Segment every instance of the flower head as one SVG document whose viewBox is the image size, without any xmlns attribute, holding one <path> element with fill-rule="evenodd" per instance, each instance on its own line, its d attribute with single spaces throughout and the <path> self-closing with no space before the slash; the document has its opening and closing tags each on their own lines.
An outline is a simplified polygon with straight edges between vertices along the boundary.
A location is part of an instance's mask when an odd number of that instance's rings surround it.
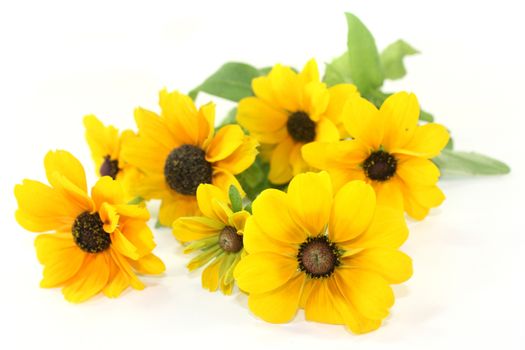
<svg viewBox="0 0 525 350">
<path fill-rule="evenodd" d="M 341 141 L 332 144 L 319 142 L 309 144 L 303 148 L 303 156 L 311 166 L 328 171 L 331 177 L 336 190 L 351 180 L 362 180 L 372 185 L 377 195 L 378 202 L 405 211 L 413 218 L 422 219 L 428 214 L 430 208 L 440 205 L 445 197 L 436 184 L 440 174 L 438 168 L 429 159 L 438 155 L 446 145 L 449 139 L 449 133 L 442 125 L 431 123 L 419 126 L 418 121 L 420 111 L 418 102 L 415 95 L 402 92 L 388 97 L 379 110 L 369 102 L 360 97 L 354 97 L 346 104 L 344 116 L 344 126 L 353 139 Z"/>
<path fill-rule="evenodd" d="M 245 223 L 250 214 L 242 209 L 241 198 L 234 186 L 230 187 L 230 192 L 236 194 L 237 204 L 231 205 L 235 198 L 229 199 L 233 195 L 228 196 L 222 189 L 210 184 L 203 184 L 198 187 L 197 194 L 197 200 L 202 216 L 182 217 L 176 220 L 173 225 L 173 233 L 178 240 L 184 243 L 191 243 L 184 248 L 185 253 L 200 251 L 199 255 L 192 259 L 188 265 L 189 270 L 193 270 L 208 263 L 202 274 L 202 286 L 211 291 L 216 291 L 219 287 L 224 294 L 231 294 L 234 285 L 233 270 L 237 264 L 245 254 L 243 240 L 243 235 Z"/>
<path fill-rule="evenodd" d="M 95 115 L 89 115 L 84 118 L 85 134 L 86 140 L 90 148 L 91 154 L 96 167 L 98 176 L 109 176 L 114 179 L 121 181 L 124 188 L 131 196 L 134 195 L 133 190 L 134 185 L 138 180 L 139 175 L 137 169 L 133 167 L 123 160 L 122 155 L 123 144 L 128 140 L 136 136 L 132 130 L 125 130 L 120 134 L 118 129 L 112 126 L 105 126 Z"/>
<path fill-rule="evenodd" d="M 257 315 L 268 322 L 281 323 L 291 320 L 299 308 L 304 308 L 306 319 L 319 322 L 345 325 L 355 333 L 364 333 L 378 328 L 394 302 L 394 297 L 390 284 L 403 282 L 412 275 L 411 259 L 397 249 L 407 238 L 408 231 L 403 216 L 397 211 L 387 207 L 376 206 L 376 198 L 372 187 L 361 181 L 353 181 L 342 187 L 334 196 L 329 175 L 325 172 L 299 174 L 291 181 L 287 193 L 272 189 L 264 191 L 253 203 L 253 215 L 246 221 L 244 243 L 248 254 L 237 266 L 234 275 L 240 288 L 249 294 L 249 308 Z"/>
<path fill-rule="evenodd" d="M 84 170 L 79 161 L 66 151 L 48 152 L 45 158 L 45 166 L 49 185 L 34 180 L 25 180 L 15 187 L 15 194 L 18 204 L 16 219 L 21 226 L 32 232 L 46 232 L 36 237 L 35 243 L 38 259 L 44 266 L 42 286 L 47 288 L 63 286 L 62 291 L 67 300 L 73 302 L 82 302 L 102 291 L 107 297 L 116 297 L 129 286 L 136 289 L 143 289 L 144 285 L 136 276 L 135 271 L 144 274 L 161 274 L 165 268 L 161 260 L 151 253 L 155 246 L 152 233 L 146 223 L 149 218 L 149 213 L 145 207 L 125 204 L 125 194 L 120 182 L 114 180 L 107 176 L 101 177 L 88 195 Z"/>
<path fill-rule="evenodd" d="M 255 96 L 242 99 L 239 103 L 238 108 L 237 121 L 244 127 L 262 144 L 271 145 L 269 180 L 276 184 L 283 184 L 289 182 L 293 176 L 307 170 L 308 166 L 303 159 L 301 153 L 302 146 L 315 141 L 332 142 L 340 140 L 340 132 L 343 132 L 341 114 L 344 105 L 349 96 L 358 95 L 356 87 L 350 84 L 341 84 L 328 88 L 320 81 L 318 69 L 315 60 L 310 60 L 305 66 L 302 72 L 296 73 L 289 67 L 275 65 L 267 76 L 257 78 L 252 81 L 252 86 Z"/>
<path fill-rule="evenodd" d="M 123 158 L 143 172 L 144 176 L 136 187 L 136 192 L 146 199 L 162 199 L 159 217 L 160 223 L 166 226 L 170 226 L 177 217 L 192 216 L 199 213 L 195 194 L 199 185 L 204 183 L 213 184 L 225 190 L 231 185 L 240 186 L 234 175 L 238 174 L 246 169 L 254 162 L 257 152 L 257 141 L 252 137 L 245 135 L 239 125 L 226 125 L 215 133 L 214 127 L 215 109 L 213 104 L 205 104 L 198 111 L 190 98 L 177 92 L 169 93 L 164 89 L 160 93 L 161 116 L 139 107 L 135 112 L 135 118 L 139 131 L 139 136 L 127 142 Z"/>
</svg>

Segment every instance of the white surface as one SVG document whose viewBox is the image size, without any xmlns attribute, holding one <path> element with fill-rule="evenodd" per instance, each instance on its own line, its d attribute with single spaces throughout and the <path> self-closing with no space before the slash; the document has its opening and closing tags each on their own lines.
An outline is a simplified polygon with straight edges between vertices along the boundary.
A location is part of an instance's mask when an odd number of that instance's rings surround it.
<svg viewBox="0 0 525 350">
<path fill-rule="evenodd" d="M 0 179 L 1 267 L 0 310 L 2 349 L 31 348 L 89 349 L 116 346 L 120 349 L 209 347 L 254 348 L 372 349 L 387 346 L 391 349 L 494 348 L 525 349 L 524 207 L 523 100 L 525 78 L 523 40 L 525 27 L 518 1 L 478 2 L 355 1 L 279 2 L 172 1 L 146 1 L 140 5 L 90 0 L 83 4 L 51 1 L 2 1 L 0 5 L 0 136 L 2 160 Z M 375 35 L 380 48 L 401 37 L 424 53 L 407 60 L 409 75 L 404 81 L 388 84 L 390 88 L 416 91 L 422 104 L 453 131 L 458 149 L 479 151 L 508 161 L 513 169 L 511 176 L 441 181 L 448 198 L 444 204 L 422 223 L 410 223 L 411 235 L 403 249 L 414 259 L 415 274 L 407 284 L 394 288 L 398 299 L 383 327 L 369 335 L 355 336 L 340 327 L 306 322 L 301 312 L 291 324 L 279 325 L 266 324 L 249 313 L 244 295 L 228 297 L 200 289 L 200 273 L 188 273 L 183 265 L 188 261 L 167 229 L 155 230 L 159 253 L 169 267 L 163 278 L 143 278 L 151 286 L 142 292 L 128 291 L 115 301 L 99 296 L 79 306 L 66 303 L 58 289 L 45 290 L 37 287 L 42 274 L 33 249 L 34 234 L 26 232 L 14 222 L 15 201 L 12 187 L 25 177 L 44 180 L 43 157 L 48 149 L 63 148 L 71 151 L 83 161 L 94 183 L 94 172 L 83 137 L 82 116 L 90 112 L 115 125 L 133 127 L 132 110 L 139 105 L 156 110 L 157 92 L 163 87 L 188 91 L 227 60 L 240 60 L 262 67 L 279 62 L 301 66 L 312 56 L 324 63 L 344 51 L 346 36 L 344 10 L 358 14 Z M 226 110 L 225 104 L 219 104 L 219 113 Z"/>
</svg>

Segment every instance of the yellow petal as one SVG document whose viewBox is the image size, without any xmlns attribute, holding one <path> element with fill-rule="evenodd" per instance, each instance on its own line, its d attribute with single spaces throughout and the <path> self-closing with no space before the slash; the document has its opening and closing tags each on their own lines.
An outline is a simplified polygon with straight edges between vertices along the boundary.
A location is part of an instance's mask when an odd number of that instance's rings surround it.
<svg viewBox="0 0 525 350">
<path fill-rule="evenodd" d="M 186 140 L 181 139 L 180 134 L 176 134 L 171 131 L 166 122 L 155 113 L 151 111 L 141 108 L 136 108 L 134 112 L 135 121 L 139 130 L 140 139 L 144 138 L 150 143 L 161 149 L 165 152 L 169 152 L 173 149 L 185 143 Z"/>
<path fill-rule="evenodd" d="M 299 77 L 302 83 L 306 84 L 310 82 L 318 82 L 320 81 L 319 77 L 319 73 L 318 66 L 315 60 L 316 59 L 310 59 L 305 65 L 302 71 L 299 73 Z"/>
<path fill-rule="evenodd" d="M 204 217 L 181 217 L 173 222 L 173 235 L 181 242 L 190 242 L 195 241 L 209 237 L 213 235 L 218 235 L 225 225 L 225 224 L 215 219 Z"/>
<path fill-rule="evenodd" d="M 166 121 L 168 128 L 181 144 L 188 144 L 197 146 L 201 146 L 208 135 L 210 127 L 213 127 L 214 115 L 210 119 L 206 118 L 206 114 L 198 112 L 191 98 L 176 91 L 169 92 L 164 88 L 159 95 L 159 103 L 162 111 L 161 115 Z M 214 110 L 214 105 L 210 105 Z"/>
<path fill-rule="evenodd" d="M 305 275 L 301 273 L 281 286 L 281 287 L 262 294 L 250 294 L 248 300 L 248 304 L 251 311 L 256 315 L 268 322 L 275 323 L 286 323 L 293 319 L 298 309 L 302 291 L 305 280 Z"/>
<path fill-rule="evenodd" d="M 331 277 L 330 279 L 316 280 L 312 281 L 311 291 L 304 307 L 305 309 L 305 318 L 310 321 L 332 324 L 343 324 L 345 323 L 339 311 L 337 306 L 342 302 L 343 298 L 337 290 L 333 288 L 333 282 Z"/>
<path fill-rule="evenodd" d="M 359 236 L 355 240 L 342 247 L 349 250 L 353 249 L 382 247 L 387 248 L 397 248 L 403 244 L 408 236 L 408 230 L 404 216 L 402 211 L 383 206 L 377 206 L 371 223 L 365 233 Z"/>
<path fill-rule="evenodd" d="M 35 240 L 35 246 L 40 262 L 44 264 L 43 278 L 40 284 L 41 287 L 46 288 L 55 287 L 67 281 L 78 272 L 82 265 L 86 254 L 76 246 L 71 238 L 67 239 L 59 238 L 54 235 L 39 235 Z"/>
<path fill-rule="evenodd" d="M 108 281 L 109 275 L 109 263 L 107 254 L 103 253 L 91 254 L 87 255 L 82 266 L 74 278 L 70 280 L 66 286 L 62 289 L 65 299 L 74 303 L 80 303 L 90 298 L 100 292 L 105 286 Z"/>
<path fill-rule="evenodd" d="M 221 128 L 220 128 L 213 138 L 206 152 L 206 160 L 209 162 L 215 162 L 224 159 L 233 153 L 237 148 L 241 146 L 245 137 L 244 133 L 241 128 L 237 125 L 227 125 Z"/>
<path fill-rule="evenodd" d="M 111 258 L 118 268 L 119 271 L 124 274 L 129 283 L 130 286 L 135 289 L 140 290 L 144 289 L 145 285 L 137 278 L 136 274 L 132 271 L 129 260 L 128 260 L 123 256 L 116 251 L 115 249 L 109 249 L 110 260 Z"/>
<path fill-rule="evenodd" d="M 267 189 L 258 196 L 252 204 L 252 210 L 254 219 L 263 232 L 272 238 L 283 242 L 299 244 L 306 240 L 307 235 L 296 222 L 293 221 L 290 214 L 287 196 L 284 192 L 274 189 Z"/>
<path fill-rule="evenodd" d="M 213 170 L 212 183 L 226 193 L 228 193 L 229 189 L 232 185 L 235 186 L 241 195 L 244 196 L 245 194 L 238 180 L 230 171 L 216 167 Z"/>
<path fill-rule="evenodd" d="M 294 146 L 294 143 L 291 138 L 287 138 L 277 145 L 272 154 L 270 161 L 270 169 L 268 177 L 270 181 L 275 184 L 282 184 L 286 183 L 291 180 L 292 176 L 293 176 L 292 167 L 289 160 L 291 152 Z"/>
<path fill-rule="evenodd" d="M 277 102 L 279 107 L 291 112 L 297 111 L 300 109 L 301 95 L 301 87 L 298 76 L 291 68 L 277 64 L 272 69 L 268 76 L 270 80 L 275 99 Z"/>
<path fill-rule="evenodd" d="M 217 291 L 219 284 L 219 269 L 224 258 L 224 257 L 216 259 L 205 268 L 202 273 L 201 279 L 202 287 L 212 292 Z"/>
<path fill-rule="evenodd" d="M 150 216 L 149 212 L 147 208 L 142 206 L 133 204 L 134 205 L 122 204 L 115 204 L 113 206 L 121 217 L 133 218 L 134 219 L 146 221 L 149 220 Z"/>
<path fill-rule="evenodd" d="M 343 140 L 345 141 L 333 142 L 314 142 L 307 144 L 302 147 L 302 153 L 304 158 L 309 165 L 316 168 L 324 170 L 337 168 L 340 169 L 353 169 L 357 168 L 359 164 L 363 163 L 369 155 L 369 151 L 360 143 L 354 140 Z"/>
<path fill-rule="evenodd" d="M 153 239 L 153 235 L 150 229 L 146 223 L 146 221 L 126 218 L 120 221 L 119 226 L 120 232 L 136 247 L 139 254 L 142 257 L 146 255 L 152 251 L 156 245 Z"/>
<path fill-rule="evenodd" d="M 327 171 L 329 174 L 332 181 L 334 191 L 340 190 L 343 186 L 352 181 L 358 180 L 359 181 L 365 181 L 366 177 L 364 172 L 360 169 L 336 168 L 332 168 Z"/>
<path fill-rule="evenodd" d="M 176 194 L 172 193 L 170 197 L 165 198 L 162 200 L 159 212 L 159 220 L 162 226 L 171 226 L 174 220 L 180 217 L 191 216 L 195 216 L 198 212 L 198 208 L 196 198 L 195 196 L 189 196 Z"/>
<path fill-rule="evenodd" d="M 343 122 L 348 133 L 352 137 L 360 141 L 370 149 L 377 150 L 380 146 L 382 144 L 384 131 L 384 124 L 383 117 L 372 103 L 357 95 L 355 95 L 350 97 L 347 103 L 345 104 L 343 114 Z"/>
<path fill-rule="evenodd" d="M 149 254 L 142 257 L 137 260 L 128 260 L 132 267 L 138 272 L 142 274 L 153 274 L 155 275 L 163 273 L 165 270 L 165 266 L 161 259 L 153 254 Z"/>
<path fill-rule="evenodd" d="M 338 128 L 335 125 L 330 119 L 326 118 L 322 118 L 316 125 L 316 136 L 315 141 L 322 142 L 335 142 L 339 141 L 340 137 Z"/>
<path fill-rule="evenodd" d="M 284 110 L 271 105 L 257 97 L 249 97 L 242 99 L 239 103 L 236 118 L 239 124 L 250 131 L 250 132 L 262 134 L 272 134 L 285 127 L 288 117 L 288 113 Z"/>
<path fill-rule="evenodd" d="M 123 255 L 133 260 L 137 260 L 140 256 L 136 247 L 117 229 L 112 233 L 111 237 L 111 241 L 113 248 Z"/>
<path fill-rule="evenodd" d="M 57 172 L 55 172 L 49 176 L 53 178 L 53 186 L 69 201 L 69 205 L 74 206 L 79 209 L 83 211 L 90 211 L 90 212 L 94 210 L 94 203 L 87 193 L 78 187 L 65 176 Z"/>
<path fill-rule="evenodd" d="M 100 178 L 92 189 L 91 194 L 94 201 L 97 209 L 100 209 L 103 203 L 114 204 L 125 204 L 125 195 L 124 191 L 120 182 L 115 180 L 108 176 L 105 176 Z"/>
<path fill-rule="evenodd" d="M 243 233 L 246 221 L 250 216 L 250 215 L 251 214 L 244 210 L 240 211 L 232 214 L 229 218 L 229 222 L 230 226 L 235 227 L 238 232 Z"/>
<path fill-rule="evenodd" d="M 110 271 L 110 277 L 108 282 L 106 286 L 104 287 L 103 292 L 107 297 L 112 298 L 116 298 L 130 285 L 129 280 L 125 274 L 121 271 L 119 269 L 115 262 L 110 257 L 109 261 Z"/>
<path fill-rule="evenodd" d="M 391 288 L 383 277 L 375 273 L 357 269 L 338 269 L 335 275 L 338 285 L 341 289 L 342 293 L 348 301 L 350 301 L 357 311 L 365 317 L 374 320 L 382 320 L 388 315 L 388 311 L 394 302 L 394 296 Z"/>
<path fill-rule="evenodd" d="M 249 293 L 264 293 L 278 288 L 288 282 L 297 272 L 298 264 L 296 259 L 286 257 L 272 253 L 261 253 L 248 255 L 241 260 L 234 270 L 234 276 L 239 288 Z"/>
<path fill-rule="evenodd" d="M 402 211 L 403 209 L 403 185 L 401 181 L 398 177 L 394 177 L 384 182 L 373 182 L 371 183 L 374 188 L 376 195 L 378 205 L 387 206 Z"/>
<path fill-rule="evenodd" d="M 290 215 L 294 221 L 300 225 L 307 231 L 309 235 L 314 236 L 323 233 L 328 223 L 332 204 L 332 187 L 329 175 L 325 172 L 319 173 L 308 173 L 297 175 L 290 183 L 288 189 L 287 199 Z"/>
<path fill-rule="evenodd" d="M 71 204 L 59 191 L 52 188 L 39 182 L 31 180 L 24 180 L 21 185 L 16 185 L 14 191 L 18 205 L 18 209 L 15 214 L 17 222 L 26 229 L 33 232 L 44 232 L 52 230 L 63 231 L 71 228 L 76 217 L 82 213 L 83 209 Z"/>
<path fill-rule="evenodd" d="M 196 193 L 199 208 L 204 215 L 209 218 L 212 218 L 224 223 L 228 223 L 228 217 L 233 214 L 230 207 L 229 199 L 225 192 L 213 185 L 209 184 L 201 184 L 197 189 L 197 195 Z"/>
<path fill-rule="evenodd" d="M 412 139 L 405 144 L 400 149 L 392 150 L 391 152 L 427 158 L 432 158 L 438 155 L 447 144 L 450 137 L 449 133 L 445 127 L 439 124 L 431 123 L 417 127 L 414 132 Z"/>
<path fill-rule="evenodd" d="M 343 117 L 344 106 L 348 101 L 350 97 L 358 95 L 357 89 L 354 85 L 350 84 L 338 84 L 329 88 L 328 91 L 330 96 L 330 100 L 325 112 L 325 116 L 331 120 L 336 124 L 342 123 Z"/>
<path fill-rule="evenodd" d="M 404 206 L 407 213 L 413 218 L 417 220 L 421 220 L 425 218 L 429 211 L 429 209 L 439 206 L 444 200 L 445 196 L 441 190 L 436 186 L 418 186 L 412 187 L 406 186 L 403 191 L 404 193 Z"/>
<path fill-rule="evenodd" d="M 302 146 L 304 145 L 300 143 L 296 143 L 292 149 L 290 154 L 289 156 L 289 160 L 292 167 L 292 171 L 294 175 L 302 173 L 307 171 L 308 169 L 308 165 L 302 157 L 301 150 Z"/>
<path fill-rule="evenodd" d="M 333 293 L 333 295 L 342 296 L 342 298 L 334 298 L 334 302 L 337 304 L 337 308 L 347 328 L 351 331 L 357 334 L 363 334 L 377 329 L 381 324 L 381 320 L 374 320 L 364 317 L 354 306 L 352 300 L 348 299 L 346 295 L 341 291 L 346 287 L 337 274 L 334 278 L 335 286 L 337 289 L 337 293 Z"/>
<path fill-rule="evenodd" d="M 389 248 L 372 248 L 370 249 L 366 249 L 354 255 L 344 258 L 343 259 L 343 268 L 356 268 L 371 271 L 381 275 L 384 278 L 390 283 L 399 283 L 404 282 L 412 276 L 412 261 L 407 255 L 397 250 Z"/>
<path fill-rule="evenodd" d="M 257 148 L 258 144 L 257 140 L 254 138 L 246 135 L 243 139 L 241 144 L 228 156 L 221 160 L 217 161 L 214 165 L 215 166 L 229 172 L 234 175 L 238 174 L 242 172 L 248 168 L 254 163 L 256 155 L 258 154 Z"/>
<path fill-rule="evenodd" d="M 330 98 L 330 96 L 326 87 L 326 84 L 319 82 L 308 82 L 304 87 L 301 111 L 302 110 L 307 113 L 311 120 L 318 122 L 323 114 L 324 114 L 328 105 Z"/>
<path fill-rule="evenodd" d="M 92 157 L 95 162 L 97 171 L 99 169 L 104 157 L 108 156 L 112 159 L 117 159 L 119 155 L 119 130 L 112 126 L 105 127 L 103 123 L 99 121 L 95 115 L 89 115 L 84 117 L 83 121 L 85 128 L 85 134 L 86 140 L 90 148 Z"/>
<path fill-rule="evenodd" d="M 439 178 L 440 174 L 439 170 L 435 164 L 431 161 L 423 158 L 409 157 L 410 158 L 398 162 L 396 173 L 403 181 L 403 183 L 410 187 L 429 186 L 435 185 Z"/>
<path fill-rule="evenodd" d="M 274 92 L 271 85 L 271 79 L 267 76 L 263 76 L 261 77 L 257 77 L 252 80 L 252 90 L 254 91 L 254 95 L 258 98 L 262 100 L 270 106 L 278 107 L 278 101 L 276 100 Z M 244 99 L 240 101 L 239 105 Z M 249 98 L 251 97 L 246 97 Z"/>
<path fill-rule="evenodd" d="M 48 152 L 44 160 L 44 163 L 48 180 L 53 187 L 61 187 L 61 184 L 56 183 L 56 179 L 53 175 L 54 173 L 58 173 L 63 176 L 82 191 L 87 193 L 87 187 L 84 169 L 80 162 L 70 153 L 66 151 L 59 150 Z"/>
<path fill-rule="evenodd" d="M 243 237 L 243 242 L 245 250 L 251 254 L 268 252 L 271 253 L 279 254 L 291 257 L 295 257 L 298 252 L 298 248 L 291 244 L 275 239 L 264 233 L 252 216 L 246 222 Z"/>
<path fill-rule="evenodd" d="M 335 242 L 344 242 L 352 239 L 363 233 L 369 226 L 375 213 L 376 205 L 376 197 L 373 188 L 369 185 L 361 181 L 352 181 L 345 185 L 337 193 L 335 197 L 330 217 L 329 234 L 330 239 Z"/>
<path fill-rule="evenodd" d="M 131 139 L 126 142 L 126 146 L 122 151 L 122 157 L 125 161 L 143 171 L 148 173 L 148 175 L 153 174 L 158 176 L 162 176 L 162 180 L 165 184 L 163 173 L 166 160 L 169 154 L 174 148 L 167 148 L 153 139 L 141 134 L 141 136 Z"/>
<path fill-rule="evenodd" d="M 100 219 L 103 223 L 103 227 L 104 231 L 108 233 L 112 233 L 118 227 L 120 217 L 117 213 L 116 209 L 107 203 L 103 203 L 100 209 L 99 214 Z"/>
<path fill-rule="evenodd" d="M 416 129 L 420 113 L 419 104 L 415 95 L 404 92 L 399 92 L 388 97 L 384 102 L 380 109 L 380 113 L 385 122 L 385 131 L 383 144 L 387 150 L 398 149 L 407 143 L 413 136 Z"/>
</svg>

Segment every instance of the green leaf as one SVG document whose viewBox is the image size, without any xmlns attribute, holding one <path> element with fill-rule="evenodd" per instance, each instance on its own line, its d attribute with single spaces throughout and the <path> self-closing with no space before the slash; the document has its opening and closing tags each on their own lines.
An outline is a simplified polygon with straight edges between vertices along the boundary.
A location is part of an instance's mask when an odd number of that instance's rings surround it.
<svg viewBox="0 0 525 350">
<path fill-rule="evenodd" d="M 257 195 L 265 189 L 271 187 L 271 186 L 268 180 L 269 164 L 262 162 L 259 156 L 258 156 L 253 164 L 246 170 L 242 174 L 237 175 L 237 179 L 238 179 L 242 187 L 246 193 L 249 199 L 254 200 Z"/>
<path fill-rule="evenodd" d="M 406 56 L 418 54 L 419 52 L 403 40 L 398 40 L 385 48 L 381 54 L 380 58 L 383 69 L 384 74 L 386 79 L 395 80 L 402 78 L 406 75 L 406 70 L 403 61 L 404 57 Z"/>
<path fill-rule="evenodd" d="M 245 207 L 244 210 L 251 214 L 252 214 L 252 202 L 248 203 Z"/>
<path fill-rule="evenodd" d="M 346 13 L 346 17 L 348 26 L 348 36 L 347 40 L 348 56 L 349 65 L 348 70 L 353 81 L 356 85 L 361 93 L 365 94 L 372 90 L 377 89 L 382 86 L 384 80 L 384 76 L 378 52 L 374 38 L 370 32 L 362 22 L 354 15 L 350 13 Z"/>
<path fill-rule="evenodd" d="M 134 198 L 127 203 L 129 205 L 134 205 L 139 204 L 144 201 L 144 198 L 140 197 L 142 196 L 138 196 Z"/>
<path fill-rule="evenodd" d="M 189 95 L 192 99 L 196 98 L 199 92 L 205 92 L 209 94 L 237 102 L 241 99 L 253 95 L 251 84 L 252 79 L 260 75 L 259 70 L 252 66 L 247 64 L 235 62 L 228 62 L 222 66 L 199 86 L 191 91 Z"/>
<path fill-rule="evenodd" d="M 423 110 L 420 110 L 420 115 L 419 120 L 425 121 L 428 122 L 433 122 L 434 120 L 434 119 L 433 115 Z"/>
<path fill-rule="evenodd" d="M 493 158 L 474 152 L 466 152 L 454 151 L 445 149 L 439 156 L 433 159 L 434 163 L 438 166 L 444 175 L 491 175 L 506 174 L 510 172 L 510 167 L 504 163 Z"/>
<path fill-rule="evenodd" d="M 238 212 L 242 210 L 242 198 L 237 188 L 233 185 L 231 185 L 229 189 L 229 196 L 232 207 L 233 212 Z"/>
<path fill-rule="evenodd" d="M 323 82 L 324 82 L 330 87 L 337 84 L 346 83 L 352 83 L 352 80 L 350 70 L 350 64 L 348 52 L 345 52 L 340 56 L 332 60 L 332 62 L 326 64 L 325 73 L 323 78 Z"/>
</svg>

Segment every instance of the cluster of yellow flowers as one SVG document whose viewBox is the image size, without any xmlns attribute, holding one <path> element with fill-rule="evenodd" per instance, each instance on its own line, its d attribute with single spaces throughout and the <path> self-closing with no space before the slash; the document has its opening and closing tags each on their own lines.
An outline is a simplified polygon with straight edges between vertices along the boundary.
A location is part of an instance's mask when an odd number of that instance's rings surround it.
<svg viewBox="0 0 525 350">
<path fill-rule="evenodd" d="M 311 59 L 300 73 L 278 64 L 266 75 L 252 79 L 253 95 L 239 101 L 236 119 L 238 123 L 215 129 L 215 106 L 211 102 L 197 109 L 191 98 L 178 92 L 160 91 L 160 114 L 141 108 L 135 110 L 137 133 L 105 126 L 94 116 L 85 117 L 86 138 L 100 177 L 88 195 L 84 170 L 79 161 L 66 151 L 48 152 L 44 162 L 49 185 L 26 179 L 14 189 L 18 204 L 16 219 L 27 230 L 41 233 L 35 241 L 38 259 L 44 266 L 42 287 L 61 287 L 66 300 L 81 302 L 101 292 L 110 297 L 116 297 L 129 286 L 138 290 L 145 287 L 136 274 L 161 274 L 166 266 L 152 252 L 155 246 L 148 223 L 149 215 L 143 200 L 160 199 L 159 223 L 173 228 L 174 237 L 183 244 L 185 253 L 198 252 L 188 265 L 190 271 L 206 265 L 202 273 L 202 287 L 231 295 L 235 284 L 247 295 L 251 311 L 268 322 L 279 323 L 291 321 L 298 309 L 304 309 L 307 320 L 346 326 L 357 334 L 377 329 L 395 301 L 390 285 L 406 281 L 412 274 L 412 260 L 398 249 L 409 236 L 404 214 L 420 220 L 445 199 L 437 184 L 440 172 L 430 159 L 438 155 L 450 139 L 444 126 L 433 123 L 418 125 L 420 111 L 416 96 L 402 91 L 387 98 L 379 109 L 362 97 L 353 84 L 338 84 L 328 88 L 320 79 L 316 62 Z M 236 176 L 254 164 L 260 148 L 260 159 L 269 164 L 268 180 L 272 185 L 250 202 Z"/>
</svg>

